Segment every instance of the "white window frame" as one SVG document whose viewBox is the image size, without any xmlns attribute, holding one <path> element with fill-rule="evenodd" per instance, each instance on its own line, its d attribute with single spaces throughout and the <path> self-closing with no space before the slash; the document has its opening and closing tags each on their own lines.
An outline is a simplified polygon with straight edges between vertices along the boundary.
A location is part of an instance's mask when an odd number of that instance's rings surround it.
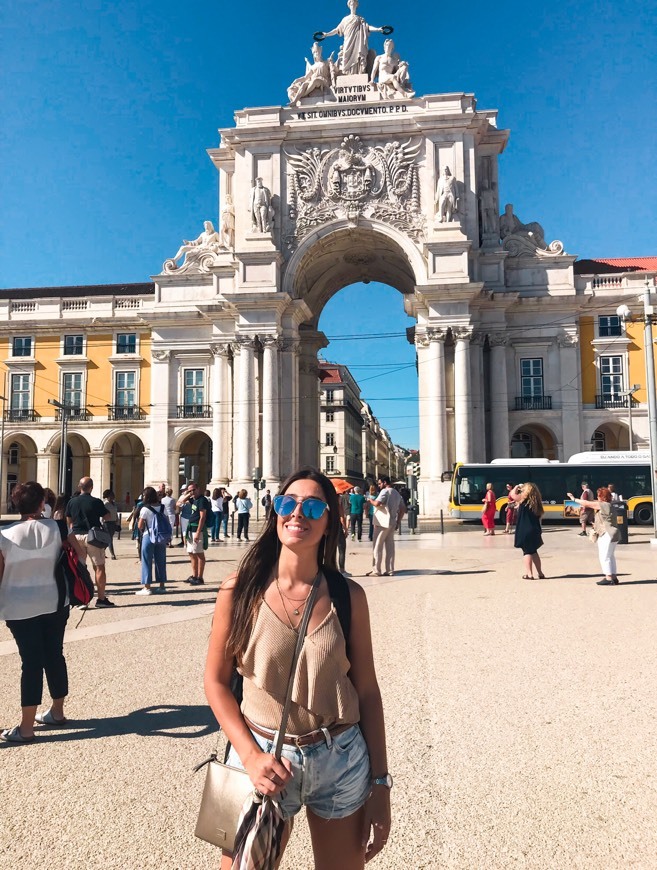
<svg viewBox="0 0 657 870">
<path fill-rule="evenodd" d="M 205 406 L 210 404 L 208 400 L 208 371 L 206 366 L 194 366 L 188 365 L 181 368 L 181 400 L 180 404 L 186 407 L 192 407 L 200 405 Z M 186 376 L 188 372 L 201 372 L 202 376 L 202 383 L 200 386 L 203 392 L 203 400 L 200 402 L 186 402 L 186 392 L 188 388 L 186 384 Z M 193 386 L 188 389 L 198 389 L 198 386 Z"/>
<path fill-rule="evenodd" d="M 35 345 L 35 339 L 34 335 L 21 334 L 13 336 L 9 339 L 9 356 L 13 359 L 34 359 Z M 22 354 L 18 355 L 14 353 L 14 341 L 23 339 L 22 340 L 28 339 L 30 342 L 30 354 Z"/>
<path fill-rule="evenodd" d="M 9 411 L 34 410 L 33 399 L 33 373 L 30 371 L 11 370 L 9 374 Z M 22 395 L 28 394 L 28 402 L 26 407 L 18 407 L 14 406 L 14 378 L 21 377 L 27 378 L 28 389 L 18 391 Z"/>
<path fill-rule="evenodd" d="M 137 409 L 141 408 L 140 401 L 140 366 L 131 365 L 127 365 L 119 367 L 114 367 L 112 378 L 112 400 L 111 404 L 113 408 L 122 407 L 129 407 L 127 406 L 119 406 L 117 403 L 117 376 L 127 373 L 133 373 L 135 376 L 135 403 L 133 407 Z"/>
<path fill-rule="evenodd" d="M 604 400 L 605 396 L 612 400 L 623 398 L 626 391 L 626 375 L 625 354 L 601 354 L 599 358 L 599 394 Z M 603 378 L 618 378 L 620 381 L 620 388 L 616 390 L 605 392 Z M 604 372 L 603 369 L 606 361 L 612 361 L 618 359 L 619 367 L 618 371 L 612 371 Z"/>
<path fill-rule="evenodd" d="M 86 357 L 87 347 L 87 337 L 84 333 L 78 332 L 73 332 L 69 333 L 62 335 L 60 351 L 60 358 L 61 358 L 67 361 L 72 360 L 79 360 Z M 82 339 L 82 348 L 80 353 L 70 354 L 66 354 L 66 338 L 81 337 Z"/>
<path fill-rule="evenodd" d="M 602 315 L 598 315 L 596 325 L 597 333 L 597 337 L 601 339 L 608 339 L 623 338 L 623 324 L 620 317 L 614 314 L 604 314 Z M 613 334 L 603 334 L 601 330 L 601 321 L 603 318 L 609 320 L 614 319 L 618 321 L 618 332 Z M 609 325 L 608 328 L 612 328 Z"/>
<path fill-rule="evenodd" d="M 7 465 L 10 467 L 18 467 L 20 464 L 20 446 L 19 442 L 11 442 L 8 449 L 7 456 Z M 15 459 L 13 458 L 13 454 L 15 454 Z"/>
<path fill-rule="evenodd" d="M 79 410 L 84 410 L 86 406 L 86 369 L 81 369 L 77 370 L 61 371 L 60 394 L 60 401 L 67 406 L 66 395 L 66 378 L 78 376 L 80 377 L 80 401 L 79 405 L 72 406 L 81 409 Z"/>
<path fill-rule="evenodd" d="M 335 472 L 335 461 L 336 457 L 333 455 L 327 455 L 325 458 L 325 470 L 328 472 Z"/>
<path fill-rule="evenodd" d="M 520 385 L 520 395 L 523 399 L 534 398 L 545 398 L 545 392 L 544 361 L 542 357 L 524 357 L 519 360 L 520 367 L 519 371 Z M 523 363 L 529 363 L 533 371 L 535 364 L 539 363 L 540 372 L 540 376 L 533 373 L 526 375 L 523 374 Z M 524 384 L 525 379 L 531 382 L 531 392 L 525 393 Z M 534 381 L 540 380 L 540 393 L 536 393 L 533 388 Z"/>
<path fill-rule="evenodd" d="M 333 388 L 327 388 L 326 391 L 326 400 L 325 398 L 326 403 L 330 404 L 334 403 L 335 399 L 334 396 L 335 392 Z"/>
<path fill-rule="evenodd" d="M 138 356 L 140 353 L 140 335 L 138 331 L 134 330 L 122 330 L 120 331 L 116 331 L 113 336 L 113 356 L 119 359 L 132 358 Z M 134 352 L 119 352 L 118 347 L 118 341 L 119 335 L 135 335 L 135 348 Z"/>
<path fill-rule="evenodd" d="M 335 413 L 333 410 L 329 410 L 331 411 L 326 411 L 325 416 L 325 421 L 328 423 L 334 423 Z"/>
<path fill-rule="evenodd" d="M 335 432 L 325 432 L 325 446 L 330 447 L 334 447 L 336 443 L 335 440 Z"/>
</svg>

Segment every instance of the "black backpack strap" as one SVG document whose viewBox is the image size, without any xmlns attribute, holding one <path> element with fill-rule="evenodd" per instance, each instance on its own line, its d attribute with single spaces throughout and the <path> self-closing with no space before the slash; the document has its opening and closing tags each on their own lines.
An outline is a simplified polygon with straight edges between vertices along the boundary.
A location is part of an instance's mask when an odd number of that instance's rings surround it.
<svg viewBox="0 0 657 870">
<path fill-rule="evenodd" d="M 347 656 L 349 659 L 350 651 L 349 641 L 351 624 L 351 597 L 347 579 L 339 572 L 324 567 L 323 572 L 326 579 L 330 598 L 335 607 L 340 623 L 345 640 Z"/>
</svg>

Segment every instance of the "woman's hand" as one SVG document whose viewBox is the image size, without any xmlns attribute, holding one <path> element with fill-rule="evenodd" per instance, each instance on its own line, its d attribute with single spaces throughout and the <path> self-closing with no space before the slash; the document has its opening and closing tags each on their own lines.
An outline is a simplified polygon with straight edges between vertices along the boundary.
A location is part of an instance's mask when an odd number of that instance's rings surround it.
<svg viewBox="0 0 657 870">
<path fill-rule="evenodd" d="M 259 751 L 245 761 L 244 766 L 255 788 L 263 795 L 274 796 L 282 791 L 293 775 L 290 761 L 283 757 L 279 763 L 273 754 Z"/>
<path fill-rule="evenodd" d="M 382 850 L 388 840 L 391 824 L 390 795 L 390 789 L 381 785 L 374 785 L 364 808 L 364 814 L 362 840 L 362 844 L 366 849 L 365 861 L 368 862 Z"/>
<path fill-rule="evenodd" d="M 573 494 L 569 492 L 567 492 L 567 496 L 569 500 L 576 500 Z"/>
</svg>

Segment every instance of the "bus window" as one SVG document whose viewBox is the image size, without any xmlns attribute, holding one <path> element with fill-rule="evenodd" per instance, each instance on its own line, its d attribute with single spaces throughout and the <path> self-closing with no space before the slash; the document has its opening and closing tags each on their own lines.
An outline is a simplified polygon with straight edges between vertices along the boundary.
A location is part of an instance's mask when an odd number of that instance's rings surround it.
<svg viewBox="0 0 657 870">
<path fill-rule="evenodd" d="M 462 474 L 460 469 L 457 484 L 457 496 L 459 504 L 480 504 L 485 494 L 485 486 L 488 479 L 486 475 L 486 469 L 468 469 L 466 474 Z"/>
</svg>

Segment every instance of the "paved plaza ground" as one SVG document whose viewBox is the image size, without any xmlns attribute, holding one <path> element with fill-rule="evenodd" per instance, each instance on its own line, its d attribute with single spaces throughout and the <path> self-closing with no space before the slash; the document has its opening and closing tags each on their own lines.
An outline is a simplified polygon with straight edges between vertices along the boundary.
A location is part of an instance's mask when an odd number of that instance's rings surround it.
<svg viewBox="0 0 657 870">
<path fill-rule="evenodd" d="M 596 547 L 577 535 L 577 527 L 547 527 L 543 552 L 546 581 L 523 581 L 521 558 L 507 535 L 483 538 L 480 527 L 449 524 L 445 535 L 403 536 L 398 543 L 395 578 L 365 579 L 372 618 L 376 661 L 385 706 L 393 787 L 393 828 L 387 848 L 371 866 L 383 868 L 531 868 L 550 870 L 561 868 L 657 868 L 657 549 L 650 547 L 648 534 L 632 528 L 631 544 L 617 548 L 621 586 L 600 588 Z M 109 595 L 118 605 L 113 611 L 89 609 L 80 628 L 69 627 L 65 649 L 70 674 L 69 729 L 43 730 L 30 746 L 0 746 L 2 813 L 0 868 L 207 870 L 218 866 L 218 852 L 192 836 L 204 777 L 190 771 L 214 746 L 216 725 L 202 695 L 202 673 L 213 601 L 220 581 L 235 567 L 245 547 L 223 543 L 210 549 L 206 587 L 191 589 L 182 582 L 190 571 L 182 550 L 169 550 L 170 590 L 165 596 L 134 597 L 140 570 L 130 541 L 118 542 L 119 560 L 108 563 Z M 0 726 L 14 726 L 19 716 L 19 660 L 6 627 L 0 627 Z M 305 821 L 298 821 L 282 867 L 286 870 L 312 868 Z M 356 576 L 369 569 L 369 545 L 355 542 L 348 545 L 347 568 Z"/>
</svg>

